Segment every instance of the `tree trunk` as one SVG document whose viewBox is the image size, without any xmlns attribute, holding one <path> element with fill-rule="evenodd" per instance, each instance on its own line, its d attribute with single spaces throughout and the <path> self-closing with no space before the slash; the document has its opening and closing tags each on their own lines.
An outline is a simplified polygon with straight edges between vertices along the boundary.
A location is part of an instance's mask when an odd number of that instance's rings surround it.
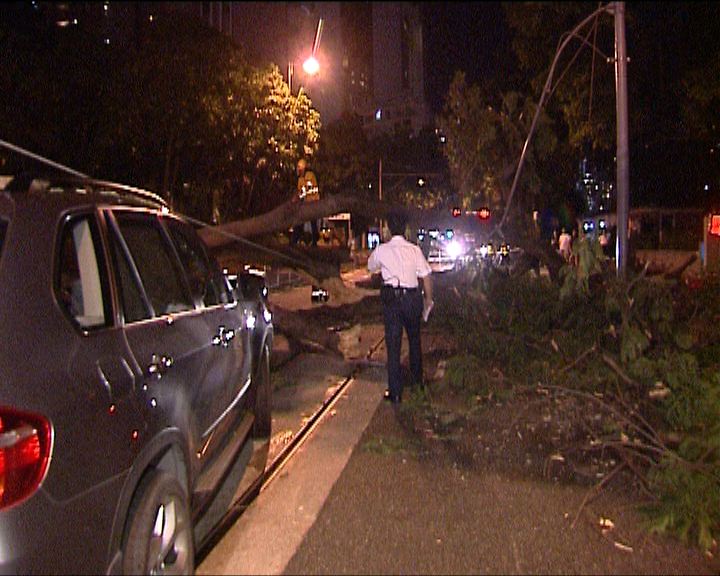
<svg viewBox="0 0 720 576">
<path fill-rule="evenodd" d="M 393 204 L 345 194 L 340 194 L 326 197 L 316 202 L 303 203 L 289 201 L 264 214 L 241 220 L 201 229 L 199 233 L 203 239 L 210 248 L 217 248 L 234 242 L 239 238 L 249 238 L 268 235 L 277 232 L 287 231 L 290 227 L 312 220 L 330 216 L 343 212 L 350 212 L 373 218 L 384 217 Z"/>
</svg>

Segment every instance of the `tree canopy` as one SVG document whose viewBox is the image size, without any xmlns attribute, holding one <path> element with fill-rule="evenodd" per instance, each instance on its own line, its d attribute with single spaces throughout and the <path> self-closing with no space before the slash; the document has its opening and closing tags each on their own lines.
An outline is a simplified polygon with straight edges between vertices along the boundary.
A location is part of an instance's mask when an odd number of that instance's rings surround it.
<svg viewBox="0 0 720 576">
<path fill-rule="evenodd" d="M 13 4 L 0 21 L 0 63 L 12 81 L 0 96 L 0 111 L 4 139 L 92 176 L 121 181 L 161 193 L 177 210 L 215 222 L 246 217 L 258 211 L 268 210 L 289 199 L 292 190 L 295 164 L 299 157 L 317 152 L 321 117 L 305 94 L 293 95 L 276 66 L 260 70 L 248 64 L 241 51 L 228 37 L 179 11 L 140 23 L 132 42 L 105 44 L 91 18 L 63 29 Z"/>
<path fill-rule="evenodd" d="M 628 81 L 631 202 L 640 206 L 650 198 L 668 203 L 707 204 L 713 190 L 703 191 L 704 183 L 717 182 L 720 171 L 710 152 L 712 140 L 702 127 L 717 126 L 717 108 L 711 105 L 719 55 L 715 42 L 720 24 L 717 4 L 712 2 L 641 2 L 627 4 L 625 18 L 628 55 Z M 557 77 L 547 108 L 548 115 L 555 124 L 564 157 L 578 160 L 588 151 L 611 173 L 614 169 L 615 136 L 614 23 L 612 14 L 606 11 L 587 27 L 568 45 L 567 54 L 560 59 Z M 562 37 L 601 5 L 590 2 L 504 2 L 506 20 L 511 31 L 514 56 L 519 65 L 505 77 L 505 85 L 533 95 L 537 101 L 555 52 Z M 552 167 L 571 183 L 576 163 L 554 163 Z M 544 173 L 543 180 L 553 175 Z"/>
</svg>

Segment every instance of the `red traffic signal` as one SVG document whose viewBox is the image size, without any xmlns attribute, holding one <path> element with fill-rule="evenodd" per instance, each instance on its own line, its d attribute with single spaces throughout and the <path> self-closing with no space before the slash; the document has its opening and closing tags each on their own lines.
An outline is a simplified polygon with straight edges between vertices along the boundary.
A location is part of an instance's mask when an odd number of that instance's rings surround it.
<svg viewBox="0 0 720 576">
<path fill-rule="evenodd" d="M 455 217 L 459 217 L 461 214 L 461 209 L 458 207 L 454 207 L 452 210 L 452 216 Z"/>
<path fill-rule="evenodd" d="M 477 214 L 480 219 L 485 220 L 489 218 L 490 216 L 490 210 L 487 208 L 483 207 L 477 211 Z"/>
<path fill-rule="evenodd" d="M 709 231 L 710 235 L 716 236 L 720 236 L 720 214 L 712 214 L 710 220 Z"/>
</svg>

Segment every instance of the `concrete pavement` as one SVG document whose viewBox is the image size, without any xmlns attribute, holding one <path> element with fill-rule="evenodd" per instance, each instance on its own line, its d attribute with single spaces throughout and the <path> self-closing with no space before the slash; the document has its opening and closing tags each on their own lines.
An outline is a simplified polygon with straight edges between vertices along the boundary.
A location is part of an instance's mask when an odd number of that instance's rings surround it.
<svg viewBox="0 0 720 576">
<path fill-rule="evenodd" d="M 349 385 L 307 440 L 300 447 L 296 455 L 263 490 L 223 538 L 197 568 L 196 574 L 281 574 L 315 520 L 332 488 L 346 465 L 359 439 L 377 408 L 385 385 L 385 369 L 368 369 Z"/>
</svg>

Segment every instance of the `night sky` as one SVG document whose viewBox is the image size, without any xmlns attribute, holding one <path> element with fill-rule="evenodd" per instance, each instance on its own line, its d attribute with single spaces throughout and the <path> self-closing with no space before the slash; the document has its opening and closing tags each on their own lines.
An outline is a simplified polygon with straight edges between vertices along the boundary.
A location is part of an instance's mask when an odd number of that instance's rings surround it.
<svg viewBox="0 0 720 576">
<path fill-rule="evenodd" d="M 682 94 L 684 74 L 712 55 L 717 59 L 720 34 L 720 2 L 626 2 L 626 34 L 628 55 L 631 60 L 628 67 L 629 103 L 630 114 L 640 119 L 642 129 L 634 132 L 631 124 L 631 185 L 634 203 L 654 205 L 681 203 L 705 204 L 718 196 L 718 156 L 706 159 L 696 156 L 702 153 L 695 142 L 683 140 Z M 432 112 L 437 115 L 442 111 L 443 101 L 456 70 L 465 71 L 469 85 L 486 77 L 502 80 L 512 71 L 507 68 L 515 65 L 511 45 L 511 34 L 505 20 L 501 2 L 434 2 L 422 4 L 427 96 Z M 588 15 L 598 5 L 588 3 Z M 711 183 L 709 192 L 702 192 L 706 182 Z M 565 30 L 558 30 L 558 39 Z M 612 15 L 607 17 L 612 27 Z"/>
<path fill-rule="evenodd" d="M 509 34 L 504 24 L 503 10 L 499 2 L 428 2 L 421 5 L 424 27 L 427 96 L 432 110 L 435 114 L 441 111 L 443 100 L 456 70 L 465 71 L 469 83 L 477 82 L 483 74 L 496 75 L 506 66 L 510 52 Z"/>
</svg>

